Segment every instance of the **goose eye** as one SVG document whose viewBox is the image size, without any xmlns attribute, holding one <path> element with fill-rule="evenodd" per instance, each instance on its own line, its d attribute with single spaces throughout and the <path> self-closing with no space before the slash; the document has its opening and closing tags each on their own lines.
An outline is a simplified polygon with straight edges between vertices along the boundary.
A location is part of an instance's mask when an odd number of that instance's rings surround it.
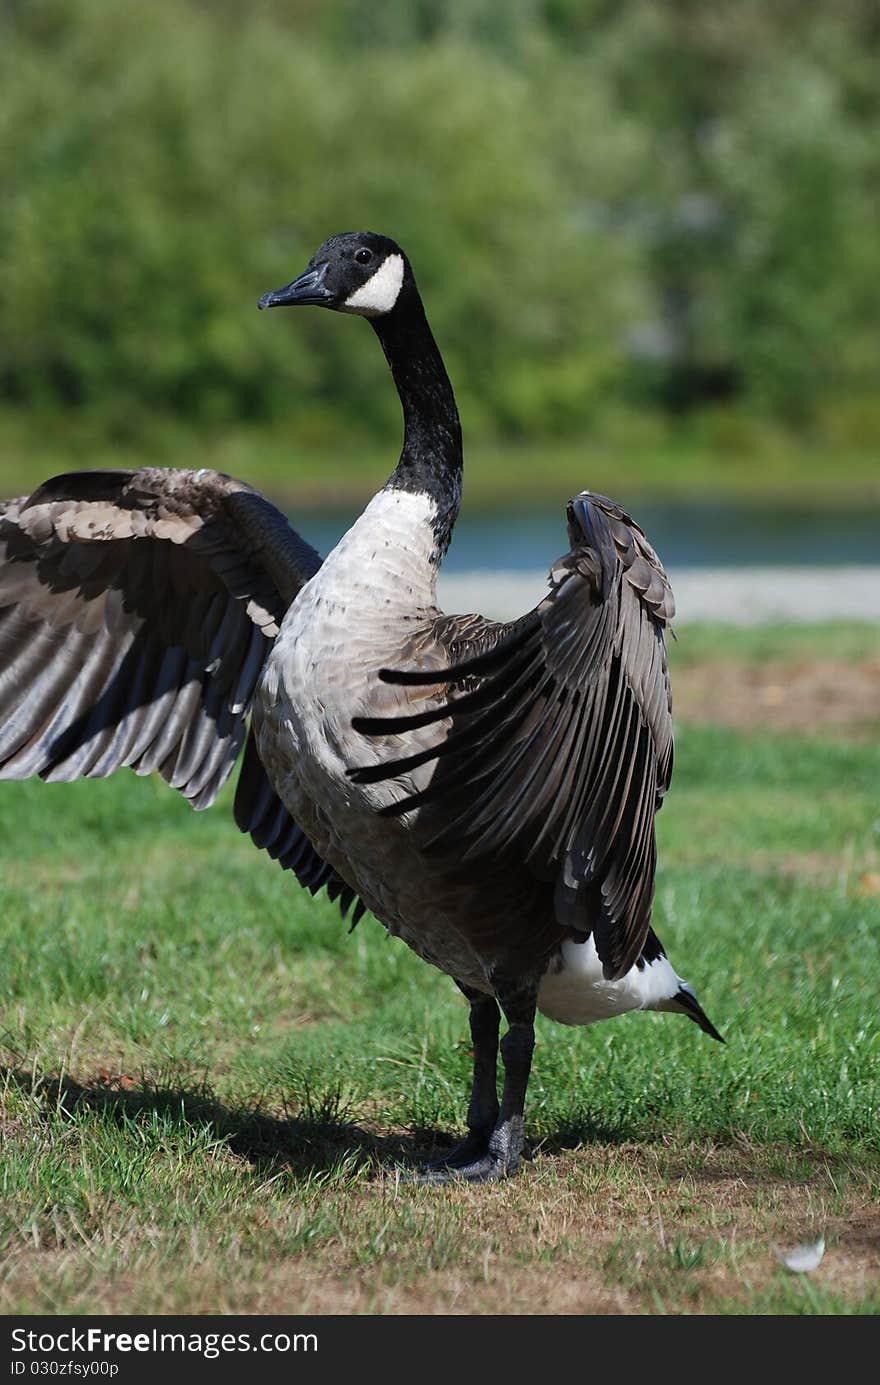
<svg viewBox="0 0 880 1385">
<path fill-rule="evenodd" d="M 354 258 L 359 264 L 366 265 L 372 260 L 372 252 L 368 249 L 363 247 L 356 250 Z"/>
</svg>

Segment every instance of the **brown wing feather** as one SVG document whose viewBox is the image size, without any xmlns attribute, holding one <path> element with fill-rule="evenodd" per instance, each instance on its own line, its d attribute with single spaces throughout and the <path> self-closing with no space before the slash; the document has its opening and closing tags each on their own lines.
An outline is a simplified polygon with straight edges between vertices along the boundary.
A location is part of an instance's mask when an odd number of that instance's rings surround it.
<svg viewBox="0 0 880 1385">
<path fill-rule="evenodd" d="M 210 804 L 229 775 L 241 747 L 255 686 L 283 615 L 301 587 L 320 567 L 319 556 L 291 529 L 284 515 L 252 488 L 214 471 L 143 470 L 73 473 L 48 480 L 31 497 L 0 505 L 0 779 L 20 779 L 36 775 L 52 781 L 105 776 L 126 765 L 141 775 L 157 771 L 198 809 Z M 256 765 L 240 778 L 235 811 L 238 825 L 314 892 L 324 884 L 335 898 L 347 888 L 315 852 L 273 791 L 253 751 Z"/>
<path fill-rule="evenodd" d="M 343 917 L 347 916 L 349 908 L 354 905 L 350 926 L 354 928 L 366 910 L 364 903 L 355 893 L 319 855 L 272 788 L 257 751 L 255 738 L 251 730 L 246 743 L 234 804 L 235 820 L 241 831 L 249 834 L 257 847 L 267 852 L 284 869 L 293 871 L 301 885 L 315 895 L 324 885 L 331 900 L 338 899 Z"/>
<path fill-rule="evenodd" d="M 219 474 L 145 469 L 139 472 L 81 473 L 52 479 L 27 500 L 6 503 L 0 523 L 0 778 L 103 776 L 126 764 L 140 774 L 157 770 L 198 808 L 210 803 L 229 774 L 243 740 L 244 721 L 262 665 L 287 605 L 306 574 L 296 566 L 308 554 L 292 533 L 285 550 L 278 512 L 258 494 Z"/>
<path fill-rule="evenodd" d="M 543 879 L 554 880 L 557 920 L 580 937 L 592 932 L 608 976 L 622 976 L 641 953 L 650 922 L 655 870 L 654 813 L 669 783 L 672 764 L 671 707 L 663 631 L 674 610 L 663 568 L 639 527 L 609 499 L 584 492 L 568 508 L 571 549 L 550 571 L 551 591 L 535 610 L 510 626 L 476 628 L 472 642 L 462 639 L 441 681 L 458 685 L 460 693 L 414 718 L 362 720 L 354 725 L 366 734 L 387 734 L 450 717 L 447 738 L 429 751 L 352 775 L 362 782 L 397 776 L 433 758 L 439 762 L 429 787 L 385 810 L 397 814 L 421 808 L 416 828 L 428 844 L 466 859 L 516 852 Z M 436 673 L 410 674 L 404 671 L 386 674 L 391 681 L 406 684 L 441 682 Z"/>
</svg>

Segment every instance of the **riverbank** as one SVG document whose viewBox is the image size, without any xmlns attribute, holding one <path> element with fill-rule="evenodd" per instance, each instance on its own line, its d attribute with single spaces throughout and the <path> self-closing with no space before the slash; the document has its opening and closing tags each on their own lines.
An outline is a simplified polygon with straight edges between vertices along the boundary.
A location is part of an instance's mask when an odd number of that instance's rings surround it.
<svg viewBox="0 0 880 1385">
<path fill-rule="evenodd" d="M 852 621 L 880 623 L 880 563 L 873 565 L 830 568 L 792 567 L 701 568 L 670 570 L 669 574 L 676 600 L 676 626 L 701 621 L 747 626 L 778 622 L 812 624 L 821 621 Z M 495 619 L 510 620 L 532 607 L 547 590 L 547 573 L 537 570 L 527 573 L 499 571 L 441 574 L 437 596 L 442 609 L 461 612 L 476 610 Z"/>
<path fill-rule="evenodd" d="M 792 436 L 736 417 L 677 425 L 652 417 L 628 417 L 582 439 L 475 442 L 464 418 L 466 446 L 464 514 L 558 505 L 561 515 L 567 498 L 585 488 L 611 495 L 636 514 L 641 503 L 659 500 L 678 503 L 733 502 L 804 509 L 880 505 L 880 459 L 878 447 L 828 435 Z M 132 468 L 150 465 L 216 469 L 234 475 L 264 491 L 305 528 L 308 514 L 322 509 L 359 509 L 386 480 L 397 456 L 397 432 L 390 430 L 387 442 L 352 439 L 350 429 L 341 425 L 339 438 L 299 439 L 285 426 L 191 428 L 170 420 L 132 421 L 131 432 L 110 443 L 75 416 L 43 418 L 21 412 L 0 412 L 0 496 L 26 494 L 50 476 L 76 469 Z"/>
</svg>

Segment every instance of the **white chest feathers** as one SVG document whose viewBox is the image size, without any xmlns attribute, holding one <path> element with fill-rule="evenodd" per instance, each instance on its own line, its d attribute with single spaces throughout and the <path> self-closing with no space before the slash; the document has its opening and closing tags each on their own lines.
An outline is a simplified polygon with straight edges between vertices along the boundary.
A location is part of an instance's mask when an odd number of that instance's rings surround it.
<svg viewBox="0 0 880 1385">
<path fill-rule="evenodd" d="M 344 609 L 349 634 L 356 639 L 361 627 L 385 629 L 392 639 L 401 633 L 394 623 L 396 614 L 404 611 L 415 612 L 434 605 L 436 589 L 435 537 L 436 503 L 426 494 L 385 488 L 375 495 L 359 518 L 330 553 L 316 576 L 308 583 L 292 609 L 300 607 L 299 624 L 312 620 L 316 631 L 320 629 L 321 617 L 306 614 L 309 607 L 324 607 L 324 611 Z"/>
<path fill-rule="evenodd" d="M 361 715 L 392 715 L 402 709 L 402 691 L 380 680 L 380 668 L 404 666 L 410 657 L 409 646 L 433 619 L 436 569 L 431 559 L 435 545 L 432 523 L 437 509 L 427 495 L 386 489 L 378 494 L 299 595 L 287 614 L 268 661 L 260 693 L 267 716 L 276 705 L 305 768 L 309 763 L 344 784 L 349 797 L 353 792 L 345 774 L 346 767 L 389 752 L 387 747 L 355 734 L 351 719 Z"/>
</svg>

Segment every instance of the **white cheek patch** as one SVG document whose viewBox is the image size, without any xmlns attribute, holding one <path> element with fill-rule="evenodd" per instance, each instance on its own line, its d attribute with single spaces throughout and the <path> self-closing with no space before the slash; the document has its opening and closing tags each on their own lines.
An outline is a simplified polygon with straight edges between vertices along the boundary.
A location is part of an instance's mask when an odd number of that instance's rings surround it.
<svg viewBox="0 0 880 1385">
<path fill-rule="evenodd" d="M 404 278 L 404 262 L 401 255 L 395 253 L 388 255 L 375 273 L 344 302 L 343 310 L 369 317 L 378 316 L 391 311 L 397 301 Z"/>
</svg>

